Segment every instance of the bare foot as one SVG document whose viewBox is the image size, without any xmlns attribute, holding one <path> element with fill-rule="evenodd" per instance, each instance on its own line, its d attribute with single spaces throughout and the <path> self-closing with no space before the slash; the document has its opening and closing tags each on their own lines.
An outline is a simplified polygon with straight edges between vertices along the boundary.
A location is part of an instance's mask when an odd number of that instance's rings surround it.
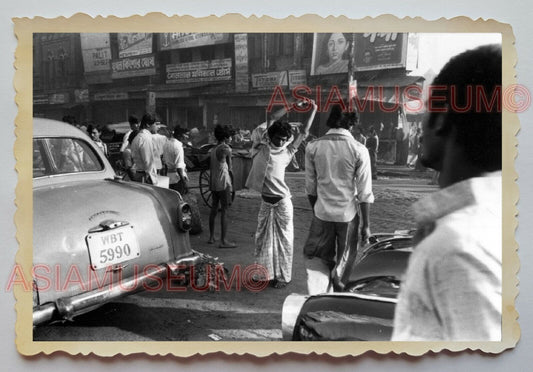
<svg viewBox="0 0 533 372">
<path fill-rule="evenodd" d="M 207 243 L 210 244 L 214 244 L 216 240 L 215 239 L 214 237 L 210 237 Z"/>
<path fill-rule="evenodd" d="M 289 283 L 282 281 L 277 281 L 277 280 L 273 283 L 273 287 L 277 289 L 281 289 L 286 287 Z"/>
<path fill-rule="evenodd" d="M 219 244 L 219 248 L 235 248 L 236 246 L 236 244 L 232 242 L 226 241 L 222 241 L 220 245 Z"/>
</svg>

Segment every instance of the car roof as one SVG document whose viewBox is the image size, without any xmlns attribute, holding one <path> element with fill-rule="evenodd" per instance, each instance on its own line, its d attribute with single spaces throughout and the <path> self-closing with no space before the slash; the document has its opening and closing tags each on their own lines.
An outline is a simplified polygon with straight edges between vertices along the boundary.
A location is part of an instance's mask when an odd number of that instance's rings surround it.
<svg viewBox="0 0 533 372">
<path fill-rule="evenodd" d="M 59 121 L 50 119 L 40 118 L 33 118 L 33 137 L 71 137 L 82 138 L 86 140 L 89 139 L 88 135 L 73 125 Z"/>
</svg>

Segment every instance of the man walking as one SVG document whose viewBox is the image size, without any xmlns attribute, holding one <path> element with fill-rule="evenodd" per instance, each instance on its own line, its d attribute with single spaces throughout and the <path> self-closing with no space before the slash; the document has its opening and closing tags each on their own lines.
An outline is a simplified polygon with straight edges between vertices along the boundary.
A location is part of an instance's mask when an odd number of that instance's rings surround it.
<svg viewBox="0 0 533 372">
<path fill-rule="evenodd" d="M 132 142 L 131 145 L 132 158 L 136 166 L 136 173 L 134 181 L 139 182 L 157 185 L 157 171 L 155 159 L 157 155 L 154 145 L 152 134 L 156 133 L 157 127 L 155 117 L 151 114 L 147 113 L 142 118 L 139 132 Z"/>
<path fill-rule="evenodd" d="M 362 224 L 361 237 L 364 242 L 369 238 L 369 204 L 374 202 L 369 154 L 365 146 L 355 140 L 351 134 L 350 129 L 357 121 L 356 113 L 342 113 L 341 107 L 337 105 L 332 108 L 327 124 L 331 129 L 323 136 L 309 143 L 306 149 L 306 189 L 314 214 L 308 238 L 304 248 L 308 290 L 310 294 L 324 293 L 332 290 L 333 286 L 342 287 L 341 278 L 345 264 L 355 257 L 358 241 L 359 220 L 358 209 L 360 209 Z"/>
<path fill-rule="evenodd" d="M 420 159 L 423 165 L 440 172 L 439 183 L 441 190 L 414 204 L 415 216 L 420 229 L 414 239 L 418 242 L 410 259 L 407 271 L 400 290 L 394 321 L 393 340 L 499 341 L 501 337 L 502 289 L 502 121 L 501 108 L 496 104 L 478 101 L 486 97 L 497 97 L 501 104 L 501 49 L 497 46 L 484 46 L 463 53 L 451 59 L 434 80 L 433 85 L 440 87 L 427 99 L 432 101 L 433 107 L 429 106 L 423 121 Z M 478 95 L 481 87 L 485 97 Z M 452 107 L 462 108 L 460 112 Z"/>
</svg>

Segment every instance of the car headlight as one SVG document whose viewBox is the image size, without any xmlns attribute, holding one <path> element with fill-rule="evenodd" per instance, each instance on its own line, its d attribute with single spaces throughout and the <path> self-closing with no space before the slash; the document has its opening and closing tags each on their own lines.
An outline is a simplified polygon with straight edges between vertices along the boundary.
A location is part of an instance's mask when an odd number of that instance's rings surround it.
<svg viewBox="0 0 533 372">
<path fill-rule="evenodd" d="M 189 204 L 185 203 L 181 203 L 178 207 L 178 224 L 180 229 L 184 231 L 188 231 L 191 229 L 192 225 L 192 210 Z"/>
</svg>

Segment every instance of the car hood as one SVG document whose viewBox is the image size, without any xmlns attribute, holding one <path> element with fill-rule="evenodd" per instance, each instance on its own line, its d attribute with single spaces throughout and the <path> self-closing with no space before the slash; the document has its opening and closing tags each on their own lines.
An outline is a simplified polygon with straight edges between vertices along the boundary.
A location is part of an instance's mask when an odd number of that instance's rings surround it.
<svg viewBox="0 0 533 372">
<path fill-rule="evenodd" d="M 406 270 L 409 258 L 413 248 L 403 248 L 405 249 L 391 250 L 384 250 L 373 253 L 365 257 L 352 268 L 349 273 L 348 276 L 347 284 L 353 284 L 362 280 L 366 280 L 373 277 L 379 277 L 383 276 L 388 277 L 393 277 L 400 280 Z"/>
</svg>

